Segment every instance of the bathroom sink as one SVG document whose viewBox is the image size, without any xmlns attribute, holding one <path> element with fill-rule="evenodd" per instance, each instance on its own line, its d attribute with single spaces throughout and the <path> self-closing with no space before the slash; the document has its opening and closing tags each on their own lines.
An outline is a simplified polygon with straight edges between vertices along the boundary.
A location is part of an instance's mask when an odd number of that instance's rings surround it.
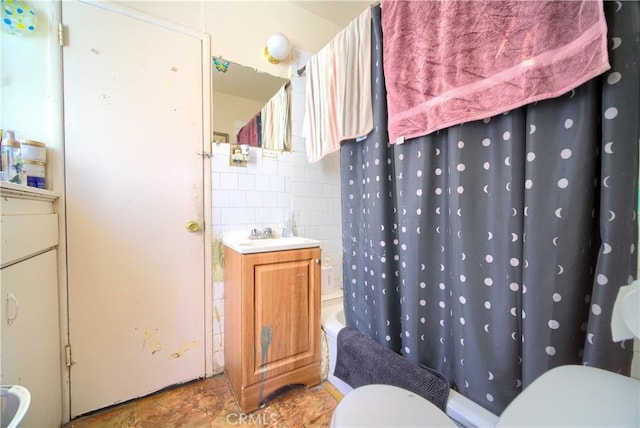
<svg viewBox="0 0 640 428">
<path fill-rule="evenodd" d="M 317 247 L 320 246 L 320 241 L 315 240 L 302 237 L 278 237 L 263 239 L 247 239 L 248 233 L 238 234 L 231 233 L 223 235 L 223 243 L 235 251 L 242 254 L 258 253 L 276 251 Z"/>
</svg>

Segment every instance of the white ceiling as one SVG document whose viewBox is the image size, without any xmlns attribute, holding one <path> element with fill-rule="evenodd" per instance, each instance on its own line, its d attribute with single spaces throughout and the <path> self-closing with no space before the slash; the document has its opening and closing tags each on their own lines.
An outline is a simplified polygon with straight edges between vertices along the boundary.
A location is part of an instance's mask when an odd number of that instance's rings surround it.
<svg viewBox="0 0 640 428">
<path fill-rule="evenodd" d="M 372 5 L 374 1 L 366 0 L 340 1 L 336 0 L 314 1 L 306 1 L 292 1 L 290 2 L 334 24 L 340 28 L 344 28 L 347 24 L 361 13 L 368 7 Z"/>
</svg>

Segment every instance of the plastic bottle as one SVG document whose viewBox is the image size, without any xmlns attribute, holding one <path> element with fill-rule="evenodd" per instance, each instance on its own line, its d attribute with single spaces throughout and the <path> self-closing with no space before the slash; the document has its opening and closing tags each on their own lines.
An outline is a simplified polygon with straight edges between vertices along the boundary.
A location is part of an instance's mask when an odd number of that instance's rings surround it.
<svg viewBox="0 0 640 428">
<path fill-rule="evenodd" d="M 16 139 L 13 131 L 8 130 L 4 131 L 1 146 L 1 154 L 3 167 L 2 172 L 2 180 L 18 184 L 27 184 L 23 182 L 24 174 L 21 153 L 21 145 Z"/>
<path fill-rule="evenodd" d="M 292 237 L 293 235 L 293 227 L 292 216 L 291 212 L 287 212 L 285 220 L 285 224 L 281 235 L 283 237 Z"/>
</svg>

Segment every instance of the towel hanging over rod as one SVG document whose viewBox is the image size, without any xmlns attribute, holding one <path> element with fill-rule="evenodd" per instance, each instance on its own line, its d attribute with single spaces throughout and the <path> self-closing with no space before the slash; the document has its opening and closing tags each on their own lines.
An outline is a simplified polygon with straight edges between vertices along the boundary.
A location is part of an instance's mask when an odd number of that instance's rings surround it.
<svg viewBox="0 0 640 428">
<path fill-rule="evenodd" d="M 305 65 L 300 68 L 297 69 L 297 74 L 298 76 L 302 76 L 305 73 L 306 69 L 306 65 Z M 370 8 L 374 8 L 378 6 L 380 6 L 380 1 L 376 1 L 376 2 L 370 5 Z"/>
</svg>

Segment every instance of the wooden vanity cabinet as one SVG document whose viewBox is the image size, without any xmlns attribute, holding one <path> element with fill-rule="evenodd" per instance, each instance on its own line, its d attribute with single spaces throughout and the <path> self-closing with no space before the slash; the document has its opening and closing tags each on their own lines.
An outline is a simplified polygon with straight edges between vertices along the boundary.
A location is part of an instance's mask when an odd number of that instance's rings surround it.
<svg viewBox="0 0 640 428">
<path fill-rule="evenodd" d="M 224 250 L 225 278 L 225 326 L 224 339 L 225 371 L 237 400 L 243 412 L 248 413 L 258 408 L 269 395 L 286 385 L 303 384 L 309 387 L 320 383 L 320 263 L 321 251 L 319 247 L 251 254 L 241 254 L 225 246 Z"/>
</svg>

